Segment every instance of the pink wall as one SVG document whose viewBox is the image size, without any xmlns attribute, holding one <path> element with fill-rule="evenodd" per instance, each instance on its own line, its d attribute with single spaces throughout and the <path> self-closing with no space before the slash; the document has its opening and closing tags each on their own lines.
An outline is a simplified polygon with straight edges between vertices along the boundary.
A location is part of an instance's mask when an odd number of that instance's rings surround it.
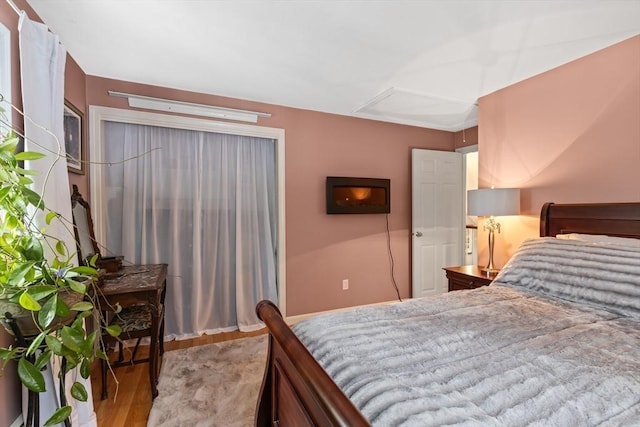
<svg viewBox="0 0 640 427">
<path fill-rule="evenodd" d="M 385 215 L 326 215 L 325 210 L 325 176 L 345 176 L 390 178 L 392 212 L 389 217 L 393 256 L 395 261 L 395 276 L 402 298 L 410 295 L 410 150 L 415 147 L 451 151 L 454 144 L 453 133 L 367 120 L 208 95 L 187 92 L 89 76 L 87 80 L 87 104 L 128 109 L 126 99 L 107 96 L 110 90 L 272 113 L 272 118 L 259 120 L 258 125 L 285 129 L 286 211 L 287 315 L 293 315 L 394 299 L 396 295 L 391 279 L 389 259 L 387 249 Z M 350 290 L 342 291 L 342 279 L 350 279 Z"/>
<path fill-rule="evenodd" d="M 571 203 L 640 201 L 640 35 L 610 47 L 481 98 L 479 104 L 479 179 L 481 187 L 521 187 L 521 217 L 505 218 L 503 232 L 496 240 L 496 262 L 502 265 L 524 239 L 538 235 L 538 214 L 544 202 Z M 481 234 L 479 240 L 481 246 L 480 259 L 486 259 L 486 237 Z"/>
<path fill-rule="evenodd" d="M 478 126 L 473 126 L 475 127 L 468 128 L 463 131 L 459 131 L 454 133 L 454 148 L 456 149 L 478 144 L 478 140 L 479 132 Z"/>
<path fill-rule="evenodd" d="M 83 128 L 84 141 L 83 148 L 85 149 L 84 158 L 88 160 L 88 110 L 86 100 L 86 92 L 85 85 L 86 75 L 71 56 L 68 54 L 65 66 L 65 99 L 78 109 L 84 115 Z M 69 172 L 70 195 L 73 183 L 78 185 L 80 193 L 89 201 L 89 196 L 88 181 L 86 175 L 78 174 Z M 89 168 L 85 163 L 85 171 Z"/>
</svg>

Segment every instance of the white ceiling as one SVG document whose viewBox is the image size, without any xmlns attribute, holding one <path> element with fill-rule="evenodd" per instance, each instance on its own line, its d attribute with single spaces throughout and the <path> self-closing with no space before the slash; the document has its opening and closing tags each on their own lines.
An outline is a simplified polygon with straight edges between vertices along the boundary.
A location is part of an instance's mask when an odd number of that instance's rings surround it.
<svg viewBox="0 0 640 427">
<path fill-rule="evenodd" d="M 476 101 L 480 97 L 640 33 L 640 0 L 518 0 L 431 0 L 395 1 L 315 0 L 301 1 L 255 0 L 217 1 L 195 0 L 27 0 L 31 6 L 59 38 L 86 74 L 287 106 L 453 131 L 477 124 Z"/>
</svg>

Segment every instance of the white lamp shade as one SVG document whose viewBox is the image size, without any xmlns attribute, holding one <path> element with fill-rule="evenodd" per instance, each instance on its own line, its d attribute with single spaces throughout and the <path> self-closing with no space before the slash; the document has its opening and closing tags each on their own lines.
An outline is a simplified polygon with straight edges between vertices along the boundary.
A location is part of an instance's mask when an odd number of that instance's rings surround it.
<svg viewBox="0 0 640 427">
<path fill-rule="evenodd" d="M 491 189 L 483 189 L 471 190 L 467 192 L 467 214 L 474 216 L 498 216 L 515 215 L 519 214 L 520 204 L 520 190 L 516 188 L 495 188 Z"/>
</svg>

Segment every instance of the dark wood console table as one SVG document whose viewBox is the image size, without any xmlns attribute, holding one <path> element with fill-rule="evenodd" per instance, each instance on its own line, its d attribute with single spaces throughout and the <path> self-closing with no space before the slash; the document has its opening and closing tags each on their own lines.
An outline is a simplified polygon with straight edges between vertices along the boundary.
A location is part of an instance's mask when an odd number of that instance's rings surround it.
<svg viewBox="0 0 640 427">
<path fill-rule="evenodd" d="M 164 333 L 164 310 L 163 303 L 166 290 L 167 264 L 151 264 L 147 265 L 138 265 L 126 266 L 106 279 L 98 292 L 101 309 L 106 312 L 113 311 L 117 303 L 124 307 L 143 304 L 149 307 L 151 315 L 151 329 L 149 357 L 149 375 L 152 395 L 154 399 L 158 394 L 157 389 L 160 349 L 163 345 L 162 341 Z"/>
</svg>

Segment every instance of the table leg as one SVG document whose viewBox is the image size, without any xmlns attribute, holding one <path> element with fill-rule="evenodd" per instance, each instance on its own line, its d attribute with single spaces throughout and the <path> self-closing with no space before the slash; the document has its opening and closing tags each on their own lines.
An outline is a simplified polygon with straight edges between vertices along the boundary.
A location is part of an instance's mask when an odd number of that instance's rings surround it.
<svg viewBox="0 0 640 427">
<path fill-rule="evenodd" d="M 157 387 L 157 375 L 158 353 L 159 323 L 160 312 L 158 305 L 152 304 L 150 308 L 151 310 L 151 327 L 152 333 L 150 339 L 149 362 L 149 377 L 152 395 L 152 399 L 156 398 L 158 394 Z"/>
</svg>

